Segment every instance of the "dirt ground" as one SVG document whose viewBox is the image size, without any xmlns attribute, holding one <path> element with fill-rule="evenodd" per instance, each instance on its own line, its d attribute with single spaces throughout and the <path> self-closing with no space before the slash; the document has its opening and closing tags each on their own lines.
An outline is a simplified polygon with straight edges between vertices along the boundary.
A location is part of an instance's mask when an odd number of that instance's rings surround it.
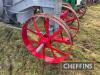
<svg viewBox="0 0 100 75">
<path fill-rule="evenodd" d="M 23 44 L 22 40 L 21 39 L 21 35 L 19 30 L 14 29 L 6 27 L 4 23 L 0 22 L 0 75 L 100 75 L 100 4 L 96 5 L 88 7 L 87 12 L 85 15 L 80 21 L 81 27 L 80 25 L 80 30 L 79 34 L 75 37 L 74 42 L 75 42 L 73 48 L 71 49 L 73 49 L 71 57 L 68 61 L 72 61 L 83 62 L 81 61 L 90 62 L 94 62 L 94 70 L 66 70 L 63 72 L 62 73 L 60 66 L 59 68 L 59 64 L 55 65 L 45 64 L 44 65 L 42 60 L 37 60 L 36 58 L 29 54 L 27 50 Z"/>
</svg>

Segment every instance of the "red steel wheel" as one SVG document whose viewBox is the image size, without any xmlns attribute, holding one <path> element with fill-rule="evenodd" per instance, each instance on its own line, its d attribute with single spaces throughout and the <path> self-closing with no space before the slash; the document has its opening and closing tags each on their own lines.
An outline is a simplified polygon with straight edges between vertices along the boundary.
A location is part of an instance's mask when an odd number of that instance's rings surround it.
<svg viewBox="0 0 100 75">
<path fill-rule="evenodd" d="M 62 12 L 60 16 L 61 19 L 65 21 L 66 25 L 68 25 L 71 31 L 72 37 L 75 37 L 79 30 L 79 26 L 80 26 L 79 20 L 77 14 L 72 8 L 72 7 L 64 4 L 62 7 Z"/>
<path fill-rule="evenodd" d="M 67 26 L 64 25 L 64 22 L 57 18 L 56 17 L 41 13 L 42 14 L 36 14 L 31 17 L 33 18 L 31 18 L 23 24 L 22 29 L 22 38 L 26 47 L 30 53 L 36 57 L 37 58 L 42 59 L 46 62 L 53 64 L 59 63 L 63 61 L 68 59 L 70 54 L 70 53 L 66 51 L 68 51 L 68 47 L 69 49 L 72 45 L 73 44 L 71 35 Z M 59 25 L 59 28 L 55 30 L 51 33 L 50 34 L 50 29 L 53 29 L 51 28 L 52 26 L 50 24 L 51 20 L 54 24 Z"/>
<path fill-rule="evenodd" d="M 83 6 L 79 7 L 80 8 L 76 11 L 77 13 L 79 18 L 81 18 L 85 15 L 87 7 L 86 9 L 86 6 Z"/>
</svg>

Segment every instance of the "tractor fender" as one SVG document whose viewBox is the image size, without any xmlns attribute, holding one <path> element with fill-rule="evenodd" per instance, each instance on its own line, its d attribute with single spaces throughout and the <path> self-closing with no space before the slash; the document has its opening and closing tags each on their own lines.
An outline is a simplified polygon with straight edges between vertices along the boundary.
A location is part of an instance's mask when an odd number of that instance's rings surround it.
<svg viewBox="0 0 100 75">
<path fill-rule="evenodd" d="M 53 5 L 55 5 L 54 1 L 50 0 L 52 1 L 48 0 L 23 0 L 19 2 L 14 5 L 12 5 L 9 9 L 10 12 L 14 13 L 18 13 L 31 7 L 39 6 L 40 7 L 52 8 L 56 7 Z"/>
</svg>

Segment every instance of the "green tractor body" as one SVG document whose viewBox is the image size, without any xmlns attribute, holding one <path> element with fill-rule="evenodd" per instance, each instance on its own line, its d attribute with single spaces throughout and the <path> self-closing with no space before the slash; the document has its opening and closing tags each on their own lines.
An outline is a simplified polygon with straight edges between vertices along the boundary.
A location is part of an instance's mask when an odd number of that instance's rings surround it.
<svg viewBox="0 0 100 75">
<path fill-rule="evenodd" d="M 76 9 L 77 11 L 76 1 L 78 0 L 63 0 L 64 3 L 69 3 L 75 11 Z"/>
</svg>

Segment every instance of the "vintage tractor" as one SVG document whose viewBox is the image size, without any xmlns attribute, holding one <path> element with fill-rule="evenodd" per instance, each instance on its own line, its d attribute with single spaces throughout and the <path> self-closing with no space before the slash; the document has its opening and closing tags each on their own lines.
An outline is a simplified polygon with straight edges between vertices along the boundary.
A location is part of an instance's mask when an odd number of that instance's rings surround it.
<svg viewBox="0 0 100 75">
<path fill-rule="evenodd" d="M 22 38 L 25 45 L 28 50 L 31 54 L 37 58 L 42 59 L 46 62 L 51 63 L 53 64 L 62 62 L 63 61 L 68 59 L 70 55 L 70 50 L 69 50 L 73 44 L 73 39 L 76 35 L 79 29 L 79 21 L 77 15 L 77 14 L 74 9 L 73 11 L 74 6 L 68 6 L 65 4 L 63 4 L 63 0 L 0 0 L 0 20 L 6 23 L 16 24 L 17 26 L 21 25 L 22 29 Z M 39 12 L 36 11 L 40 10 L 39 11 Z"/>
<path fill-rule="evenodd" d="M 73 8 L 77 13 L 79 18 L 82 18 L 86 12 L 87 7 L 86 4 L 86 0 L 63 0 L 63 5 L 66 5 Z"/>
</svg>

